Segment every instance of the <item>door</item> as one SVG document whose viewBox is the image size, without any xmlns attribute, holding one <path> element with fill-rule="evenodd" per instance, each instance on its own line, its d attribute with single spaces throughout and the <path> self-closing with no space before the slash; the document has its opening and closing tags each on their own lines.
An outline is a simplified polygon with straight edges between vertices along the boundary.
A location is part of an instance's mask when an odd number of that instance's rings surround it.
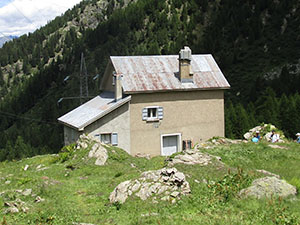
<svg viewBox="0 0 300 225">
<path fill-rule="evenodd" d="M 173 154 L 177 152 L 178 152 L 178 135 L 175 135 L 171 136 L 163 136 L 162 139 L 162 155 L 164 156 L 168 156 Z"/>
</svg>

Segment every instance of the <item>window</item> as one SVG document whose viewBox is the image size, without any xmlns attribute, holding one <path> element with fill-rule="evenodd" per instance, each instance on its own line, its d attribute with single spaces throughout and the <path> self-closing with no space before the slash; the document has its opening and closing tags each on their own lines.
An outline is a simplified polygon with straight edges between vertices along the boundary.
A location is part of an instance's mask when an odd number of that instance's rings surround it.
<svg viewBox="0 0 300 225">
<path fill-rule="evenodd" d="M 162 120 L 163 118 L 163 107 L 155 106 L 151 107 L 147 107 L 142 110 L 142 119 L 145 121 L 155 121 Z"/>
<path fill-rule="evenodd" d="M 105 134 L 100 134 L 100 141 L 105 144 L 110 144 L 114 146 L 117 146 L 118 144 L 118 133 L 103 133 Z"/>
<path fill-rule="evenodd" d="M 182 144 L 183 144 L 182 149 L 182 150 L 191 149 L 192 149 L 192 141 L 190 140 L 184 140 Z"/>
<path fill-rule="evenodd" d="M 153 119 L 157 118 L 157 108 L 148 108 L 147 111 L 147 115 L 148 119 Z"/>
<path fill-rule="evenodd" d="M 111 144 L 111 134 L 101 134 L 100 137 L 101 142 L 105 144 Z"/>
</svg>

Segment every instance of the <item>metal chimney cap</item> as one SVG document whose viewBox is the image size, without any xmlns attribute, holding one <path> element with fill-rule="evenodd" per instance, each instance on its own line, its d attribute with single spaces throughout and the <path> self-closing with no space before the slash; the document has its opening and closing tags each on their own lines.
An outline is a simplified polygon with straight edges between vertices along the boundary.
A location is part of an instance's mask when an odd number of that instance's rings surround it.
<svg viewBox="0 0 300 225">
<path fill-rule="evenodd" d="M 191 50 L 188 46 L 184 46 L 184 49 L 181 49 L 179 53 L 179 60 L 187 60 L 191 61 L 191 57 L 192 53 L 191 55 Z"/>
</svg>

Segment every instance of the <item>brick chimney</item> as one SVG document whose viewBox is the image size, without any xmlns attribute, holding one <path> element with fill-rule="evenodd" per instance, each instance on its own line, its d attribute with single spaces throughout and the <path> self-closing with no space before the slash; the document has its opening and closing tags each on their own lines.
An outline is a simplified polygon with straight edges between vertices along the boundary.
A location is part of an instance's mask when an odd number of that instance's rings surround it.
<svg viewBox="0 0 300 225">
<path fill-rule="evenodd" d="M 123 95 L 122 91 L 122 87 L 121 83 L 122 75 L 120 74 L 116 74 L 115 77 L 115 101 L 118 101 L 122 99 Z"/>
<path fill-rule="evenodd" d="M 185 46 L 183 50 L 182 48 L 179 53 L 179 78 L 182 83 L 191 82 L 193 82 L 193 74 L 191 70 L 191 58 L 192 54 L 191 53 L 191 49 L 187 46 Z"/>
</svg>

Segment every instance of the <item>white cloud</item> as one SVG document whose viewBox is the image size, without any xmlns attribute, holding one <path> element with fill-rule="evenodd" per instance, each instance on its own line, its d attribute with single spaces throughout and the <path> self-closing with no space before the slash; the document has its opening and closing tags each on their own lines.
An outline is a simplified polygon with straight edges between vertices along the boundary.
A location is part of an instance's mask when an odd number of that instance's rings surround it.
<svg viewBox="0 0 300 225">
<path fill-rule="evenodd" d="M 58 0 L 14 0 L 9 3 L 0 9 L 0 36 L 7 35 L 14 35 L 19 36 L 28 32 L 32 32 L 63 13 L 68 9 L 71 8 L 82 0 L 64 0 L 66 1 Z"/>
</svg>

